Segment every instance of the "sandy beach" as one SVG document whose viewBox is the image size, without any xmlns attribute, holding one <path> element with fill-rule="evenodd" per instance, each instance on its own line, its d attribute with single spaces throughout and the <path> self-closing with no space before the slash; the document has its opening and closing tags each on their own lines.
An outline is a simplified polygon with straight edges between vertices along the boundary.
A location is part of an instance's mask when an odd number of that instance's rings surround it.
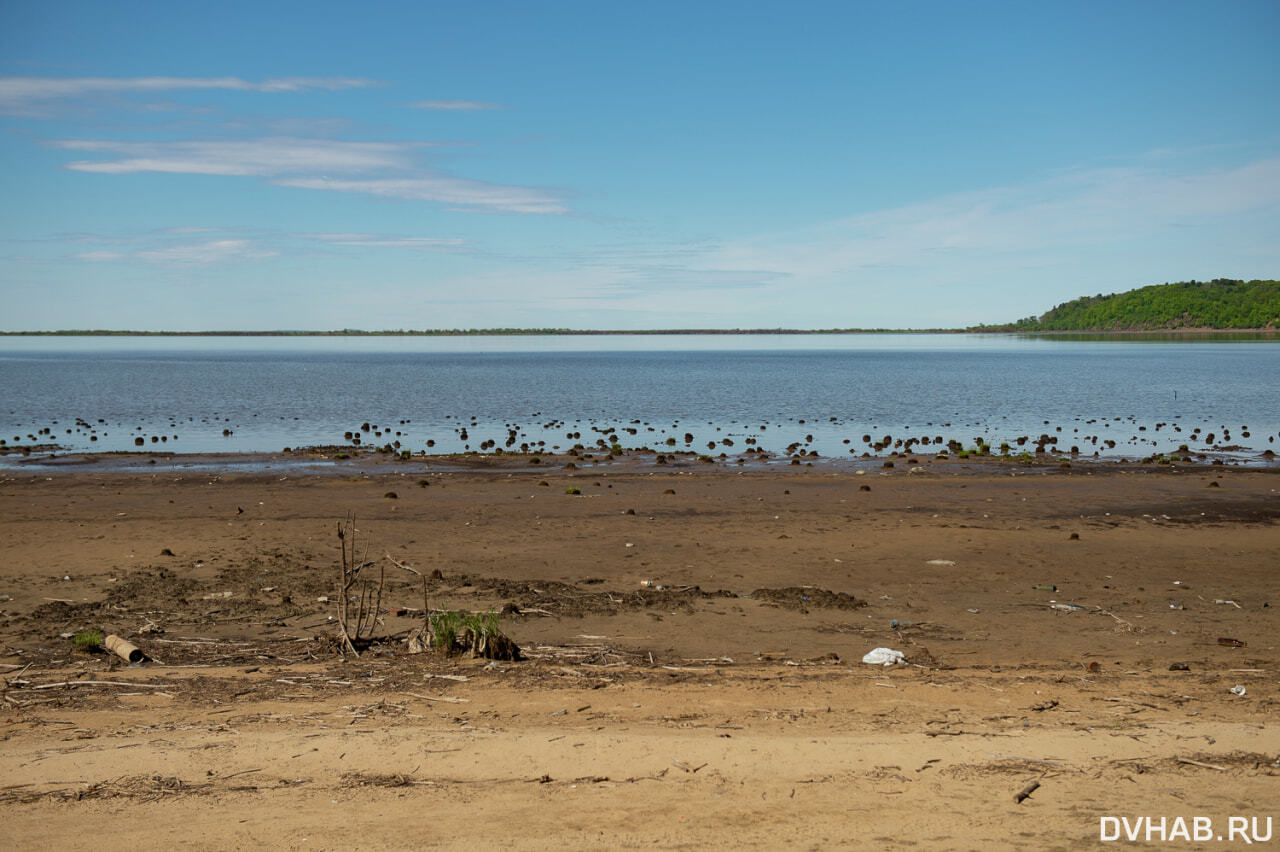
<svg viewBox="0 0 1280 852">
<path fill-rule="evenodd" d="M 683 456 L 664 466 L 633 458 L 569 469 L 566 458 L 359 460 L 330 468 L 277 457 L 258 465 L 143 455 L 0 473 L 0 660 L 5 678 L 0 798 L 9 848 L 129 849 L 676 848 L 1080 848 L 1097 844 L 1114 819 L 1211 819 L 1215 839 L 1179 843 L 1179 848 L 1243 848 L 1240 818 L 1258 841 L 1280 814 L 1280 734 L 1274 724 L 1280 659 L 1280 468 L 1192 465 L 930 461 L 856 470 L 849 464 L 705 464 Z M 422 586 L 395 562 L 423 572 L 432 609 L 495 611 L 526 659 L 515 662 L 409 653 L 404 640 L 421 621 Z M 358 657 L 341 657 L 335 637 L 340 522 L 349 512 L 385 583 L 373 644 Z M 68 635 L 90 628 L 127 638 L 150 658 L 143 666 L 74 649 Z M 902 651 L 906 665 L 866 666 L 861 657 L 877 647 Z"/>
</svg>

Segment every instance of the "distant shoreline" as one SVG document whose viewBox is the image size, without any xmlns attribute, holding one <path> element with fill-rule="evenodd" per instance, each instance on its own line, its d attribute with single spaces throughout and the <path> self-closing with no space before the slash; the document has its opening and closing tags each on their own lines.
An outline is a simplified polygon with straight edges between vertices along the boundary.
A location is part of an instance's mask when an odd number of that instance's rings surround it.
<svg viewBox="0 0 1280 852">
<path fill-rule="evenodd" d="M 336 330 L 326 331 L 280 330 L 243 331 L 227 330 L 191 331 L 91 330 L 22 331 L 0 331 L 0 337 L 434 337 L 627 336 L 788 335 L 953 334 L 958 335 L 991 334 L 1030 336 L 1099 335 L 1108 336 L 1154 335 L 1171 336 L 1233 335 L 1242 334 L 1280 335 L 1280 328 L 1209 328 L 1197 327 L 1170 329 L 1081 329 L 1036 331 L 990 328 L 948 329 L 650 329 L 634 330 L 612 329 L 515 329 L 511 328 L 450 330 Z"/>
</svg>

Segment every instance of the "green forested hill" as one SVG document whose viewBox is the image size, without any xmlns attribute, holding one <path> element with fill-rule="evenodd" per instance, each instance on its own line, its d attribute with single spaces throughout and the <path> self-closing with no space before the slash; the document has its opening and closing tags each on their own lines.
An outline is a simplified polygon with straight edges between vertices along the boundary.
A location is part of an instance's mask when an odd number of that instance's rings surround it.
<svg viewBox="0 0 1280 852">
<path fill-rule="evenodd" d="M 1273 280 L 1251 280 L 1216 279 L 1209 282 L 1192 281 L 1149 286 L 1117 294 L 1082 297 L 1055 307 L 1039 317 L 1031 317 L 1001 326 L 986 326 L 982 328 L 1019 331 L 1162 330 L 1186 328 L 1241 329 L 1280 328 L 1280 282 Z"/>
</svg>

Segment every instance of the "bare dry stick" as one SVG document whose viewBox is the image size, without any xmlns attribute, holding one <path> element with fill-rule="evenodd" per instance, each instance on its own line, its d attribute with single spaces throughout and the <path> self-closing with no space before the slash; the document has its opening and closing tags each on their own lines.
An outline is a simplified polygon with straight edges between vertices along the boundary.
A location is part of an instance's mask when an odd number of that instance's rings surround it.
<svg viewBox="0 0 1280 852">
<path fill-rule="evenodd" d="M 339 580 L 339 594 L 337 603 L 339 627 L 344 652 L 349 652 L 356 657 L 360 656 L 348 631 L 348 595 L 358 572 L 354 565 L 354 551 L 355 539 L 354 516 L 348 512 L 343 523 L 338 525 L 338 535 L 341 553 L 341 572 Z M 348 558 L 349 551 L 352 556 Z"/>
<path fill-rule="evenodd" d="M 385 567 L 379 564 L 379 576 L 375 600 L 371 616 L 369 628 L 370 637 L 376 626 L 377 620 L 379 615 L 385 580 Z"/>
<path fill-rule="evenodd" d="M 397 560 L 388 553 L 384 557 L 397 567 L 418 576 L 421 582 L 423 603 L 424 634 L 429 637 L 430 629 L 430 609 L 427 588 L 427 579 L 424 574 L 408 565 Z"/>
<path fill-rule="evenodd" d="M 60 687 L 70 687 L 86 685 L 99 685 L 132 687 L 136 688 L 165 689 L 170 684 L 161 684 L 157 685 L 142 683 L 114 681 L 84 680 L 80 681 L 69 681 L 34 685 L 28 688 L 35 690 L 39 690 Z"/>
<path fill-rule="evenodd" d="M 1039 780 L 1031 782 L 1022 788 L 1014 797 L 1015 804 L 1020 804 L 1025 800 L 1030 797 L 1032 793 L 1040 787 Z"/>
</svg>

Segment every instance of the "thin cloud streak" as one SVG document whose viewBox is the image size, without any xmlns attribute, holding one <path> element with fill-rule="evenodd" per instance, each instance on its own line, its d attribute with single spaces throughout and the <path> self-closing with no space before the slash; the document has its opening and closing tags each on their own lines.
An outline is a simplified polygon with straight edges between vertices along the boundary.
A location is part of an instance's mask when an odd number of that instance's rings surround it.
<svg viewBox="0 0 1280 852">
<path fill-rule="evenodd" d="M 362 194 L 396 199 L 427 201 L 458 205 L 462 209 L 541 214 L 563 214 L 570 211 L 561 198 L 544 191 L 530 188 L 493 184 L 480 181 L 442 176 L 353 180 L 341 180 L 325 178 L 303 178 L 275 180 L 273 184 L 281 186 Z"/>
<path fill-rule="evenodd" d="M 78 253 L 72 256 L 76 260 L 94 263 L 102 263 L 138 260 L 153 264 L 167 266 L 200 266 L 226 262 L 244 262 L 261 260 L 277 256 L 278 252 L 258 247 L 253 241 L 239 239 L 221 239 L 189 243 L 182 243 L 128 252 L 105 250 Z"/>
<path fill-rule="evenodd" d="M 385 248 L 403 248 L 428 251 L 440 251 L 461 249 L 467 245 L 465 241 L 458 239 L 406 238 L 397 239 L 366 237 L 355 238 L 349 237 L 338 239 L 330 239 L 324 240 L 332 245 L 343 246 Z"/>
<path fill-rule="evenodd" d="M 542 214 L 563 214 L 569 212 L 563 198 L 546 190 L 447 176 L 419 167 L 410 154 L 432 143 L 349 142 L 288 138 L 271 138 L 248 141 L 133 142 L 100 140 L 59 140 L 50 144 L 61 150 L 115 155 L 116 159 L 80 160 L 67 163 L 65 168 L 75 171 L 123 175 L 149 172 L 269 178 L 277 186 L 350 193 L 454 205 L 463 210 Z M 394 177 L 384 175 L 397 172 L 404 173 Z M 348 178 L 332 178 L 335 173 Z"/>
<path fill-rule="evenodd" d="M 504 109 L 503 105 L 490 102 L 466 100 L 423 100 L 408 104 L 412 108 L 417 109 L 451 111 L 483 111 Z"/>
<path fill-rule="evenodd" d="M 393 143 L 351 142 L 290 138 L 269 138 L 250 141 L 131 142 L 87 140 L 58 140 L 53 146 L 64 150 L 118 155 L 123 159 L 70 162 L 64 167 L 76 171 L 118 174 L 157 172 L 236 176 L 268 176 L 314 172 L 366 173 L 371 171 L 412 168 L 409 151 L 426 143 Z"/>
<path fill-rule="evenodd" d="M 135 77 L 129 78 L 0 76 L 0 109 L 19 107 L 33 103 L 107 94 L 150 93 L 168 91 L 228 90 L 267 93 L 292 93 L 313 90 L 334 91 L 382 85 L 375 80 L 351 77 L 289 77 L 252 81 L 237 77 Z"/>
</svg>

